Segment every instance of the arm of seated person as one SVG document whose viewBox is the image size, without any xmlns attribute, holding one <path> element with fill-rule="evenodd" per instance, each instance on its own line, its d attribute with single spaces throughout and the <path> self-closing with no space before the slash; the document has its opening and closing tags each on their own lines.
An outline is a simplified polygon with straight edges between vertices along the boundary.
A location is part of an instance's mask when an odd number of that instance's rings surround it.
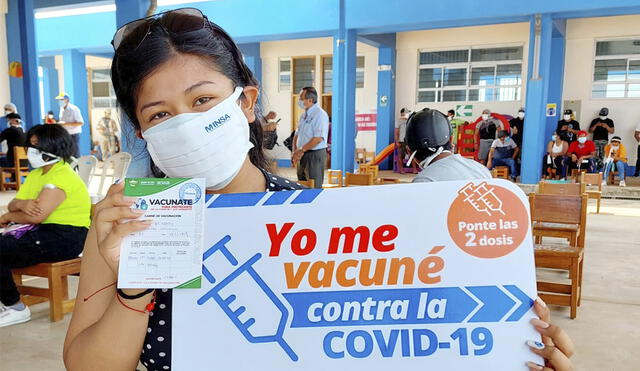
<svg viewBox="0 0 640 371">
<path fill-rule="evenodd" d="M 2 222 L 12 222 L 22 224 L 39 224 L 46 220 L 49 216 L 66 198 L 66 194 L 60 189 L 53 186 L 46 186 L 40 193 L 37 200 L 16 200 L 19 201 L 36 201 L 39 208 L 40 212 L 35 215 L 28 214 L 22 210 L 11 211 L 2 217 Z"/>
<path fill-rule="evenodd" d="M 516 159 L 520 149 L 518 149 L 520 148 L 516 146 L 514 150 L 514 152 L 512 158 L 515 159 Z"/>
</svg>

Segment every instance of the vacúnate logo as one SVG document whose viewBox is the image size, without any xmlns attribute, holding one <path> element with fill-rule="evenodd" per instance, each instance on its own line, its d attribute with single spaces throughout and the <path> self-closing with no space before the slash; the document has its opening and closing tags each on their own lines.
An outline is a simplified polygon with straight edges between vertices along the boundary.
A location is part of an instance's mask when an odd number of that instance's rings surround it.
<svg viewBox="0 0 640 371">
<path fill-rule="evenodd" d="M 528 230 L 529 218 L 526 208 L 517 196 L 506 188 L 482 182 L 479 184 L 469 183 L 460 189 L 449 210 L 447 221 L 448 229 L 452 239 L 460 249 L 473 256 L 480 258 L 498 258 L 509 254 L 517 249 L 523 241 Z"/>
<path fill-rule="evenodd" d="M 212 121 L 208 126 L 205 126 L 205 130 L 208 134 L 212 132 L 217 128 L 222 125 L 230 119 L 230 115 L 229 114 L 225 114 L 217 119 L 217 120 Z"/>
<path fill-rule="evenodd" d="M 149 202 L 151 205 L 158 206 L 192 206 L 194 202 L 190 199 L 150 199 Z"/>
</svg>

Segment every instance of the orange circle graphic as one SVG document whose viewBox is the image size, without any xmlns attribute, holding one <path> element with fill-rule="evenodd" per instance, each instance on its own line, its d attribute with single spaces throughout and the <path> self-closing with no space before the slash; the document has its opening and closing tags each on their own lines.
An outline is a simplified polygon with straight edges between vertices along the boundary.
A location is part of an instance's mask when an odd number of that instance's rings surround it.
<svg viewBox="0 0 640 371">
<path fill-rule="evenodd" d="M 483 182 L 478 184 L 470 183 L 458 191 L 458 195 L 454 200 L 449 210 L 447 222 L 449 232 L 451 237 L 458 247 L 470 255 L 480 258 L 497 258 L 507 255 L 515 250 L 521 244 L 525 237 L 529 226 L 529 217 L 525 206 L 517 195 L 505 188 Z"/>
</svg>

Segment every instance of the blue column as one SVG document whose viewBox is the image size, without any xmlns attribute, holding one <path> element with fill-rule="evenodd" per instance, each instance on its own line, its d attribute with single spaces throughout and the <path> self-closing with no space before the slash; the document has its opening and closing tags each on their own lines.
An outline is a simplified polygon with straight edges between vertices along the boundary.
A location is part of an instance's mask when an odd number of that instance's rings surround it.
<svg viewBox="0 0 640 371">
<path fill-rule="evenodd" d="M 58 112 L 58 104 L 55 98 L 60 92 L 58 77 L 58 72 L 55 66 L 55 56 L 46 56 L 39 59 L 40 66 L 43 68 L 44 94 L 44 103 L 45 113 L 50 110 L 54 112 L 54 114 L 57 118 Z"/>
<path fill-rule="evenodd" d="M 23 73 L 22 78 L 10 77 L 10 87 L 12 99 L 28 127 L 41 122 L 40 111 L 37 69 L 38 65 L 36 49 L 33 0 L 9 0 L 7 18 L 8 52 L 9 62 L 21 62 Z"/>
<path fill-rule="evenodd" d="M 260 42 L 252 43 L 240 44 L 238 45 L 243 55 L 245 62 L 256 78 L 262 86 L 262 64 L 260 50 Z"/>
<path fill-rule="evenodd" d="M 376 138 L 376 152 L 378 153 L 394 141 L 395 97 L 395 81 L 396 59 L 396 33 L 385 35 L 385 43 L 378 47 L 378 65 L 382 67 L 378 72 L 377 115 Z M 387 170 L 392 168 L 392 163 L 393 159 L 389 158 L 380 164 L 380 169 Z"/>
<path fill-rule="evenodd" d="M 123 113 L 120 114 L 121 136 L 121 145 L 124 151 L 132 154 L 133 160 L 129 168 L 127 176 L 132 177 L 148 176 L 149 164 L 149 156 L 146 150 L 146 142 L 136 137 L 132 124 Z M 145 17 L 149 4 L 149 0 L 116 0 L 116 23 L 118 28 L 127 23 L 137 19 Z"/>
<path fill-rule="evenodd" d="M 70 97 L 71 102 L 79 107 L 84 121 L 82 128 L 82 132 L 80 136 L 80 143 L 79 147 L 80 155 L 88 155 L 91 148 L 91 136 L 90 113 L 88 107 L 88 87 L 87 72 L 85 58 L 85 54 L 75 50 L 66 50 L 61 53 L 63 58 L 63 65 L 64 87 L 65 91 Z"/>
<path fill-rule="evenodd" d="M 353 172 L 355 159 L 355 127 L 356 59 L 357 34 L 355 30 L 345 30 L 334 37 L 333 70 L 332 124 L 332 154 L 331 165 L 332 169 L 338 169 L 344 172 Z"/>
<path fill-rule="evenodd" d="M 545 147 L 556 124 L 558 117 L 546 117 L 546 103 L 556 103 L 559 110 L 561 106 L 564 54 L 564 24 L 555 24 L 550 15 L 542 15 L 540 21 L 539 49 L 538 62 L 534 61 L 536 44 L 535 17 L 531 20 L 530 43 L 528 74 L 528 82 L 526 88 L 526 105 L 527 113 L 523 136 L 522 161 L 522 183 L 534 184 L 540 179 L 542 168 L 542 157 L 545 151 Z M 536 77 L 534 63 L 538 63 L 538 74 Z"/>
</svg>

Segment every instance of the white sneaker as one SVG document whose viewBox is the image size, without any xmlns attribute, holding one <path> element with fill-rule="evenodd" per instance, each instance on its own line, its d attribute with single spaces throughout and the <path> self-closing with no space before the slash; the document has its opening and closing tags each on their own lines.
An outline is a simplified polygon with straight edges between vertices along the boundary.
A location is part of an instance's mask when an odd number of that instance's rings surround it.
<svg viewBox="0 0 640 371">
<path fill-rule="evenodd" d="M 0 327 L 3 327 L 23 323 L 29 321 L 31 316 L 31 313 L 28 307 L 22 310 L 16 310 L 10 307 L 4 307 L 4 310 L 0 314 Z"/>
<path fill-rule="evenodd" d="M 621 180 L 619 184 L 620 187 L 626 187 L 626 183 L 625 180 Z"/>
</svg>

